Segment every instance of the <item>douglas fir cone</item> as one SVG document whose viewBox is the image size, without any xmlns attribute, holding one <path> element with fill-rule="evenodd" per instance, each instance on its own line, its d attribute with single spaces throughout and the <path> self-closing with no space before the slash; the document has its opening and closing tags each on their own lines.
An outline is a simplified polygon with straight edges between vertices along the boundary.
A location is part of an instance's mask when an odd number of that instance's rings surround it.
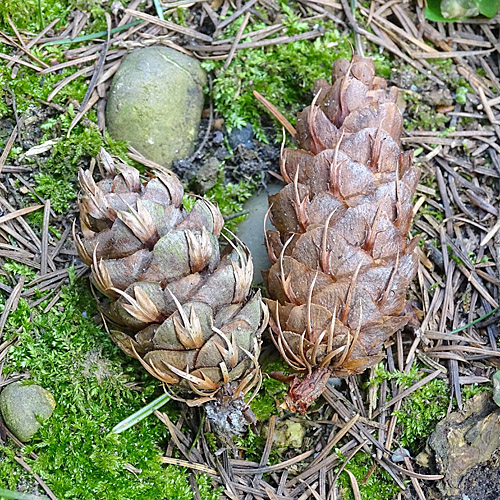
<svg viewBox="0 0 500 500">
<path fill-rule="evenodd" d="M 155 171 L 148 182 L 141 181 L 138 170 L 101 151 L 100 158 L 106 177 L 96 184 L 90 171 L 80 171 L 79 178 L 83 194 L 80 200 L 80 213 L 83 238 L 74 235 L 80 257 L 91 268 L 94 285 L 107 297 L 100 306 L 107 320 L 115 326 L 111 330 L 112 337 L 125 353 L 138 359 L 147 371 L 173 389 L 176 395 L 188 396 L 190 404 L 208 403 L 207 412 L 224 429 L 235 433 L 245 428 L 243 414 L 250 414 L 242 396 L 259 383 L 261 377 L 258 362 L 261 333 L 267 323 L 267 309 L 258 293 L 249 298 L 253 267 L 248 251 L 241 243 L 228 242 L 225 252 L 220 256 L 218 238 L 223 226 L 223 218 L 218 208 L 206 200 L 198 199 L 189 213 L 182 206 L 183 188 L 177 177 L 168 170 Z"/>
<path fill-rule="evenodd" d="M 295 138 L 299 149 L 284 149 L 281 160 L 281 172 L 287 184 L 278 194 L 270 197 L 270 212 L 275 231 L 269 231 L 266 238 L 269 255 L 273 263 L 267 277 L 272 337 L 283 358 L 303 376 L 293 378 L 285 402 L 291 410 L 303 413 L 322 392 L 329 377 L 358 374 L 380 361 L 382 343 L 408 322 L 409 316 L 404 312 L 406 291 L 417 270 L 416 239 L 407 238 L 413 215 L 412 199 L 420 174 L 419 168 L 412 166 L 411 152 L 402 152 L 400 142 L 404 121 L 396 103 L 397 91 L 395 87 L 388 89 L 384 78 L 375 77 L 373 60 L 355 56 L 351 61 L 337 60 L 333 68 L 333 86 L 323 79 L 316 81 L 314 102 L 299 114 Z"/>
</svg>

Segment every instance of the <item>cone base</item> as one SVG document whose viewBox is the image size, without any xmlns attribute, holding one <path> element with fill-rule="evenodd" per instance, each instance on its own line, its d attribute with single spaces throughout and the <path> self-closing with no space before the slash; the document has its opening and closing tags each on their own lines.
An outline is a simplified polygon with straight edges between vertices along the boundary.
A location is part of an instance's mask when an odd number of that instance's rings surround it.
<svg viewBox="0 0 500 500">
<path fill-rule="evenodd" d="M 295 376 L 290 384 L 289 391 L 285 398 L 285 403 L 290 411 L 298 412 L 302 415 L 306 413 L 308 408 L 322 393 L 325 389 L 328 381 L 331 376 L 330 370 L 323 368 L 319 368 L 314 370 L 304 378 L 302 380 Z"/>
</svg>

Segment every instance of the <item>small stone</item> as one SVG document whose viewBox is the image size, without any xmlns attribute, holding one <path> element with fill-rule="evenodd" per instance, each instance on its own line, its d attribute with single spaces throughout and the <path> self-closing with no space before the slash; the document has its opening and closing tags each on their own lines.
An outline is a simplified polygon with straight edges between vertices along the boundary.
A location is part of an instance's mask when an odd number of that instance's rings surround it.
<svg viewBox="0 0 500 500">
<path fill-rule="evenodd" d="M 341 379 L 337 377 L 330 377 L 328 381 L 328 384 L 333 387 L 335 388 L 339 388 L 342 384 L 342 379 Z"/>
<path fill-rule="evenodd" d="M 203 194 L 215 185 L 217 182 L 220 164 L 216 157 L 212 156 L 206 161 L 198 171 L 196 175 L 195 182 L 196 188 Z"/>
<path fill-rule="evenodd" d="M 454 497 L 460 493 L 460 484 L 464 484 L 469 473 L 473 473 L 476 467 L 488 461 L 500 446 L 500 409 L 492 403 L 489 393 L 483 392 L 468 400 L 463 411 L 452 413 L 439 423 L 428 441 L 429 450 L 434 452 L 437 471 L 444 476 L 443 480 L 438 482 L 437 485 L 444 497 Z"/>
<path fill-rule="evenodd" d="M 291 448 L 296 449 L 301 449 L 306 432 L 305 426 L 298 422 L 290 420 L 284 420 L 277 428 L 275 432 L 275 447 L 283 449 Z"/>
<path fill-rule="evenodd" d="M 237 128 L 233 129 L 229 135 L 228 140 L 231 148 L 236 149 L 240 144 L 243 145 L 249 149 L 254 149 L 253 140 L 253 134 L 254 136 L 253 128 L 249 123 L 245 127 Z"/>
<path fill-rule="evenodd" d="M 194 150 L 204 102 L 203 86 L 206 82 L 206 75 L 197 60 L 180 52 L 164 46 L 153 46 L 135 50 L 126 56 L 113 79 L 106 108 L 106 124 L 113 139 L 129 141 L 132 146 L 149 159 L 168 167 L 176 160 L 191 155 Z"/>
<path fill-rule="evenodd" d="M 224 140 L 224 136 L 222 132 L 218 130 L 214 133 L 213 138 L 213 143 L 217 144 L 221 144 Z"/>
<path fill-rule="evenodd" d="M 492 378 L 493 384 L 493 399 L 495 403 L 499 406 L 500 406 L 500 370 L 496 371 Z"/>
<path fill-rule="evenodd" d="M 392 455 L 391 460 L 395 463 L 399 463 L 404 462 L 405 457 L 411 457 L 410 453 L 407 449 L 403 448 L 395 451 Z"/>
<path fill-rule="evenodd" d="M 422 100 L 432 106 L 449 106 L 453 104 L 454 100 L 451 93 L 449 89 L 444 89 L 438 88 L 440 89 L 434 89 L 429 91 L 422 94 Z"/>
<path fill-rule="evenodd" d="M 43 422 L 50 418 L 56 405 L 53 395 L 48 391 L 37 385 L 20 381 L 9 384 L 0 394 L 0 411 L 6 425 L 9 429 L 20 441 L 25 442 L 29 441 L 38 430 Z"/>
<path fill-rule="evenodd" d="M 432 458 L 428 451 L 424 450 L 418 454 L 416 458 L 416 462 L 419 466 L 427 468 L 430 468 L 432 463 Z"/>
</svg>

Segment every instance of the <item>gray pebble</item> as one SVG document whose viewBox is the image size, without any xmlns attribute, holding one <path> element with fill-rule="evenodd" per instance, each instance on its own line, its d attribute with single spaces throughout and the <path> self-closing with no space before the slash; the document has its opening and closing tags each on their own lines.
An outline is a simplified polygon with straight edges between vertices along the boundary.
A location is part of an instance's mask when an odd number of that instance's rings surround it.
<svg viewBox="0 0 500 500">
<path fill-rule="evenodd" d="M 193 153 L 197 137 L 204 101 L 203 87 L 206 83 L 206 76 L 198 60 L 170 48 L 162 46 L 152 46 L 134 50 L 125 57 L 113 80 L 108 96 L 106 111 L 106 124 L 112 137 L 117 140 L 128 140 L 132 146 L 149 159 L 168 167 L 174 160 L 186 157 Z"/>
<path fill-rule="evenodd" d="M 50 418 L 56 405 L 53 395 L 48 391 L 38 385 L 26 383 L 25 381 L 19 381 L 9 384 L 0 394 L 0 411 L 6 425 L 9 429 L 20 441 L 25 442 L 29 441 L 38 430 L 43 422 Z"/>
</svg>

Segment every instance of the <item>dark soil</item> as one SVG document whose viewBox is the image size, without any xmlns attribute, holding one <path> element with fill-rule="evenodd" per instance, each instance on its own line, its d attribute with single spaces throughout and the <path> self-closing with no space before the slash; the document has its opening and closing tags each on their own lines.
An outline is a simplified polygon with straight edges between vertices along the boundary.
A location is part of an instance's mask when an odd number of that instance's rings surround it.
<svg viewBox="0 0 500 500">
<path fill-rule="evenodd" d="M 279 173 L 279 163 L 280 145 L 274 140 L 275 132 L 271 126 L 266 131 L 270 140 L 268 145 L 253 137 L 253 132 L 242 134 L 236 128 L 230 132 L 222 125 L 217 124 L 223 120 L 215 120 L 208 135 L 208 139 L 204 142 L 210 120 L 206 119 L 202 120 L 199 133 L 197 149 L 191 157 L 175 161 L 173 167 L 174 172 L 185 182 L 193 182 L 199 171 L 203 169 L 204 182 L 200 185 L 195 182 L 193 187 L 202 194 L 217 182 L 217 171 L 206 167 L 211 158 L 215 158 L 219 165 L 224 163 L 225 181 L 232 182 L 258 180 L 260 175 L 260 183 L 264 188 L 269 181 L 271 172 Z M 251 126 L 245 128 L 251 130 Z M 202 145 L 202 149 L 198 152 Z"/>
<path fill-rule="evenodd" d="M 426 495 L 427 500 L 500 500 L 500 455 L 498 450 L 489 461 L 479 465 L 470 470 L 461 481 L 460 486 L 460 494 L 452 497 L 444 497 L 437 487 L 436 483 L 429 482 L 421 484 Z M 420 500 L 414 488 L 411 485 L 405 493 L 405 500 Z M 423 469 L 422 472 L 427 472 Z"/>
</svg>

